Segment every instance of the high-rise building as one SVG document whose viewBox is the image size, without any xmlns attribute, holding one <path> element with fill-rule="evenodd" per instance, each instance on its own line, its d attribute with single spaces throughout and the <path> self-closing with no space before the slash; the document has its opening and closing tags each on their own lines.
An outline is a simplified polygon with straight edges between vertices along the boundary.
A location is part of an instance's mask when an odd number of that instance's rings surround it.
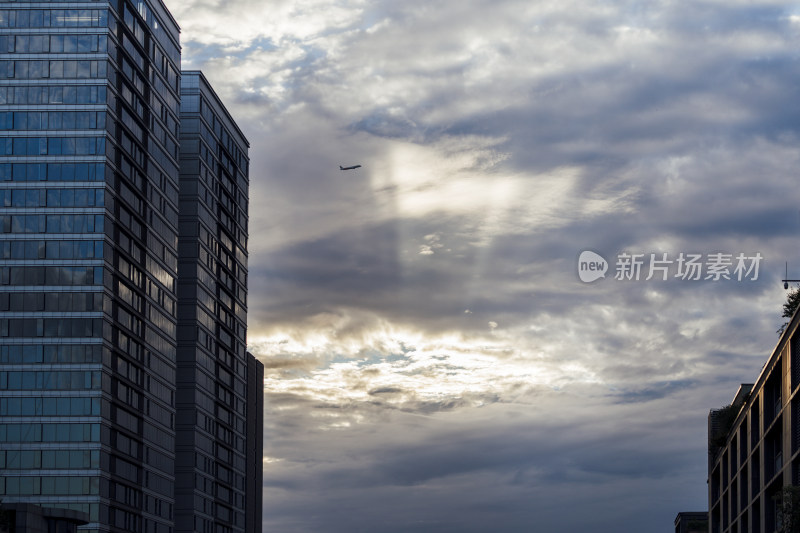
<svg viewBox="0 0 800 533">
<path fill-rule="evenodd" d="M 263 382 L 252 384 L 259 364 L 248 360 L 245 346 L 248 170 L 247 141 L 201 74 L 189 71 L 181 83 L 179 27 L 160 0 L 49 1 L 45 2 L 0 2 L 0 502 L 36 505 L 46 517 L 64 509 L 89 523 L 81 531 L 204 532 L 258 531 L 254 516 L 260 516 L 260 486 L 252 485 L 252 441 L 262 425 L 251 412 Z"/>
<path fill-rule="evenodd" d="M 247 377 L 248 381 L 247 390 L 247 433 L 246 437 L 247 449 L 246 459 L 248 475 L 246 481 L 247 485 L 246 490 L 246 533 L 261 533 L 262 525 L 263 459 L 263 421 L 264 365 L 249 352 L 247 357 L 248 365 Z"/>
<path fill-rule="evenodd" d="M 238 531 L 244 531 L 248 504 L 246 483 L 248 468 L 247 428 L 254 423 L 248 416 L 248 376 L 257 373 L 246 352 L 248 179 L 247 141 L 201 72 L 183 71 L 181 81 L 179 260 L 178 305 L 176 488 L 176 532 L 216 533 L 215 517 L 226 519 Z"/>
<path fill-rule="evenodd" d="M 800 313 L 795 313 L 763 367 L 755 382 L 742 384 L 730 404 L 720 409 L 711 410 L 709 415 L 708 456 L 708 473 L 709 533 L 796 531 L 800 515 L 800 413 Z"/>
</svg>

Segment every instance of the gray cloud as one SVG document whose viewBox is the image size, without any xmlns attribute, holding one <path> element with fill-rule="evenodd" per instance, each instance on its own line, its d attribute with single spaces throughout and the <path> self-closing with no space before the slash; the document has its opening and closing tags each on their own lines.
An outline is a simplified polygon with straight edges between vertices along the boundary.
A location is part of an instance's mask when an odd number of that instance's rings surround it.
<svg viewBox="0 0 800 533">
<path fill-rule="evenodd" d="M 265 490 L 275 498 L 268 501 L 267 525 L 284 531 L 288 520 L 300 520 L 295 513 L 282 514 L 285 505 L 297 505 L 300 498 L 321 511 L 317 514 L 306 515 L 290 529 L 312 531 L 380 530 L 395 531 L 421 530 L 485 531 L 490 515 L 496 520 L 503 511 L 510 516 L 497 523 L 510 529 L 534 522 L 547 531 L 560 527 L 574 531 L 586 525 L 584 513 L 550 513 L 544 508 L 519 504 L 526 499 L 564 496 L 568 490 L 573 502 L 591 509 L 609 502 L 597 501 L 599 488 L 613 486 L 623 495 L 635 487 L 650 486 L 650 494 L 669 494 L 682 479 L 688 463 L 703 463 L 702 443 L 676 448 L 672 442 L 661 443 L 653 430 L 658 423 L 681 424 L 682 420 L 654 421 L 646 409 L 630 412 L 626 427 L 606 420 L 594 422 L 577 413 L 569 394 L 557 393 L 544 402 L 548 407 L 563 406 L 561 411 L 571 423 L 561 423 L 537 413 L 538 409 L 511 406 L 483 413 L 479 411 L 460 419 L 441 420 L 404 414 L 391 415 L 381 423 L 374 422 L 343 431 L 312 433 L 305 438 L 318 445 L 303 445 L 313 466 L 276 463 Z M 329 448 L 347 448 L 350 453 L 328 462 Z M 372 447 L 370 434 L 377 429 L 384 434 L 382 447 Z M 323 523 L 336 506 L 345 511 L 334 523 Z M 297 442 L 272 439 L 268 447 L 292 446 Z M 642 527 L 658 528 L 653 518 L 638 524 Z"/>
<path fill-rule="evenodd" d="M 799 161 L 796 41 L 800 18 L 786 3 L 696 2 L 690 6 L 666 2 L 460 2 L 308 0 L 270 2 L 173 0 L 170 5 L 181 24 L 187 66 L 204 70 L 251 141 L 251 181 L 249 334 L 252 348 L 268 367 L 265 431 L 265 527 L 277 531 L 521 531 L 651 531 L 667 529 L 678 511 L 705 508 L 705 437 L 707 408 L 728 404 L 739 382 L 754 380 L 777 337 L 785 260 L 797 271 L 800 194 L 793 185 Z M 758 281 L 614 281 L 616 256 L 621 253 L 762 254 Z M 583 249 L 598 252 L 611 262 L 607 278 L 588 285 L 577 279 L 577 257 Z M 345 163 L 364 165 L 359 171 L 339 172 Z"/>
</svg>

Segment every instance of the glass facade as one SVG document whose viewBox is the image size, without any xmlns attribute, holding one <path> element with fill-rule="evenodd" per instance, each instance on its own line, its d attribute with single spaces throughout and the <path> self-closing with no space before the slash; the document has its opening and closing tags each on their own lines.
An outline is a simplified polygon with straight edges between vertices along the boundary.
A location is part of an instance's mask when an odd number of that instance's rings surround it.
<svg viewBox="0 0 800 533">
<path fill-rule="evenodd" d="M 82 512 L 96 531 L 113 506 L 108 490 L 111 478 L 100 466 L 111 461 L 111 422 L 102 414 L 110 409 L 112 371 L 103 361 L 111 355 L 111 344 L 104 340 L 104 329 L 113 330 L 103 302 L 113 297 L 103 284 L 112 250 L 106 235 L 115 223 L 107 205 L 114 199 L 104 180 L 114 172 L 105 155 L 115 148 L 107 126 L 112 113 L 106 102 L 114 90 L 110 77 L 115 20 L 113 7 L 96 3 L 74 4 L 80 9 L 34 9 L 31 4 L 0 3 L 0 473 L 0 499 L 7 503 L 22 502 Z"/>
<path fill-rule="evenodd" d="M 180 224 L 178 339 L 177 457 L 176 528 L 180 532 L 231 533 L 261 530 L 247 520 L 248 436 L 248 406 L 248 355 L 246 351 L 248 200 L 248 143 L 202 74 L 184 70 L 181 81 Z"/>
<path fill-rule="evenodd" d="M 263 367 L 246 350 L 248 143 L 200 72 L 180 72 L 179 28 L 160 0 L 47 1 L 41 2 L 0 1 L 0 500 L 5 505 L 34 504 L 45 512 L 67 510 L 88 522 L 80 531 L 171 533 L 178 531 L 226 533 L 261 531 L 261 405 L 263 398 Z"/>
</svg>

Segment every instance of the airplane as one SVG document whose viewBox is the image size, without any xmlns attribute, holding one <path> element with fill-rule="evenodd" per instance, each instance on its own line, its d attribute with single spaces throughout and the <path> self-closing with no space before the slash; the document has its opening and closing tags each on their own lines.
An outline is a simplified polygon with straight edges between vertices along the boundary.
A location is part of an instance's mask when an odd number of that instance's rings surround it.
<svg viewBox="0 0 800 533">
<path fill-rule="evenodd" d="M 359 168 L 361 168 L 361 166 L 359 163 L 358 165 L 343 167 L 341 165 L 339 166 L 340 170 L 351 170 Z"/>
</svg>

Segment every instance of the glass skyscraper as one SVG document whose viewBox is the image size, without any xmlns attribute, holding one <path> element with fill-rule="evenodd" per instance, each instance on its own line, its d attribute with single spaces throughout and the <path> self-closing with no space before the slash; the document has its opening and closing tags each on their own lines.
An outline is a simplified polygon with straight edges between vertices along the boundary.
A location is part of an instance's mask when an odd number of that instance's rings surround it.
<svg viewBox="0 0 800 533">
<path fill-rule="evenodd" d="M 161 1 L 114 1 L 0 2 L 0 502 L 24 502 L 48 510 L 69 510 L 84 518 L 86 531 L 221 532 L 260 531 L 260 487 L 251 482 L 255 462 L 261 470 L 260 420 L 252 415 L 261 408 L 263 381 L 254 384 L 261 365 L 246 353 L 247 200 L 248 182 L 247 142 L 201 73 L 180 73 L 179 28 Z"/>
<path fill-rule="evenodd" d="M 177 532 L 215 533 L 214 516 L 230 521 L 240 531 L 244 531 L 246 510 L 246 479 L 249 465 L 247 444 L 248 374 L 254 371 L 248 365 L 246 346 L 248 181 L 248 143 L 201 72 L 183 71 L 181 81 L 179 260 L 178 308 L 177 395 L 176 498 Z"/>
</svg>

